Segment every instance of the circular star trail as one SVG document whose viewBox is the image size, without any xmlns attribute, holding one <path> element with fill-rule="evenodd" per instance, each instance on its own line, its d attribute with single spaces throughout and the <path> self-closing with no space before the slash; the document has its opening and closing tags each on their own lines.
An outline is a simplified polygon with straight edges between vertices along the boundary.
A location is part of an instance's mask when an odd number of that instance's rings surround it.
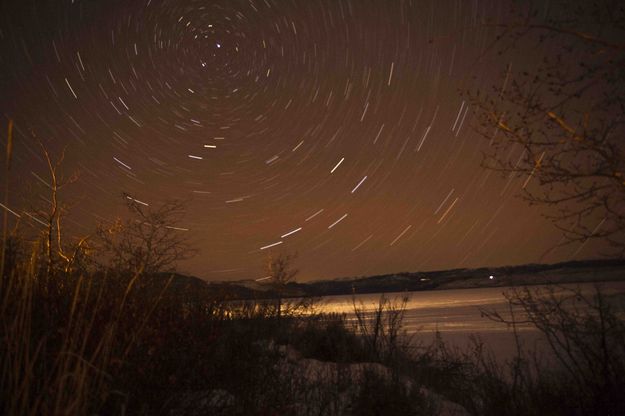
<svg viewBox="0 0 625 416">
<path fill-rule="evenodd" d="M 301 280 L 384 273 L 534 262 L 561 238 L 539 212 L 516 198 L 524 178 L 507 179 L 480 168 L 481 152 L 488 144 L 473 131 L 471 109 L 461 91 L 467 88 L 486 88 L 501 76 L 503 64 L 485 57 L 495 33 L 480 22 L 505 15 L 508 5 L 498 2 L 257 0 L 241 1 L 158 0 L 118 1 L 4 1 L 1 19 L 2 112 L 16 122 L 15 141 L 12 207 L 46 194 L 39 180 L 47 175 L 38 140 L 56 156 L 66 149 L 65 172 L 80 171 L 79 181 L 63 189 L 63 197 L 72 204 L 67 226 L 76 235 L 88 234 L 98 222 L 109 221 L 124 213 L 122 193 L 154 207 L 168 199 L 186 200 L 187 213 L 178 225 L 200 252 L 179 269 L 206 279 L 223 280 L 262 277 L 262 260 L 269 250 L 297 252 Z M 575 247 L 552 252 L 545 261 L 569 260 Z M 589 245 L 575 255 L 591 256 L 594 248 Z"/>
</svg>

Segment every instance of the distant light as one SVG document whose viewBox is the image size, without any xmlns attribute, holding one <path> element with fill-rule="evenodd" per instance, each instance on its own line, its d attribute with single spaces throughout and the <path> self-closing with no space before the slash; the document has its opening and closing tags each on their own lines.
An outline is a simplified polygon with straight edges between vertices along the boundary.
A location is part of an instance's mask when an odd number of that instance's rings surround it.
<svg viewBox="0 0 625 416">
<path fill-rule="evenodd" d="M 221 48 L 221 47 L 220 43 L 218 43 L 216 44 L 217 48 Z"/>
<path fill-rule="evenodd" d="M 489 277 L 490 280 L 493 280 L 494 278 L 493 274 L 492 276 L 491 274 Z"/>
</svg>

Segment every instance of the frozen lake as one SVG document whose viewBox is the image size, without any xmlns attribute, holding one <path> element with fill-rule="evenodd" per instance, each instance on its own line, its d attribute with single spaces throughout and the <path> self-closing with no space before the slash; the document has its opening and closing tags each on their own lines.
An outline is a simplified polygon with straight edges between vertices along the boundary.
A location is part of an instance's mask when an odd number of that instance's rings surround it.
<svg viewBox="0 0 625 416">
<path fill-rule="evenodd" d="M 428 343 L 433 340 L 435 331 L 439 331 L 446 342 L 461 348 L 467 345 L 470 335 L 478 335 L 499 358 L 508 358 L 514 351 L 514 342 L 512 329 L 502 324 L 495 322 L 482 315 L 481 309 L 496 310 L 509 317 L 509 305 L 503 293 L 514 289 L 510 287 L 493 287 L 489 288 L 460 289 L 393 293 L 383 294 L 387 299 L 400 304 L 403 297 L 408 296 L 403 328 L 416 342 Z M 317 311 L 343 313 L 353 317 L 355 301 L 356 306 L 370 311 L 376 308 L 382 295 L 381 293 L 350 296 L 329 296 L 321 298 L 316 307 Z M 533 327 L 521 326 L 517 329 L 524 343 L 529 346 L 535 345 L 541 348 L 541 336 Z M 625 281 L 600 283 L 603 294 L 610 295 L 625 292 Z M 592 296 L 595 290 L 592 283 L 566 285 L 567 288 L 579 287 L 583 293 Z M 523 316 L 519 307 L 513 309 L 517 317 Z"/>
</svg>

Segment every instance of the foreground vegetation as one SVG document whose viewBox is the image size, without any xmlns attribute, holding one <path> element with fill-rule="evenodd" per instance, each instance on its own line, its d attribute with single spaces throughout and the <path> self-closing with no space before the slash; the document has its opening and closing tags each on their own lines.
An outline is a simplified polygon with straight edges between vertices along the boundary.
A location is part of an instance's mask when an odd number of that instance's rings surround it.
<svg viewBox="0 0 625 416">
<path fill-rule="evenodd" d="M 418 346 L 402 334 L 401 328 L 406 302 L 381 298 L 378 308 L 368 312 L 355 302 L 353 316 L 312 313 L 311 304 L 270 301 L 233 302 L 189 282 L 173 281 L 166 275 L 114 269 L 67 269 L 59 263 L 50 268 L 44 253 L 9 240 L 1 286 L 0 325 L 0 413 L 9 415 L 120 414 L 228 414 L 316 414 L 327 415 L 350 414 L 438 414 L 457 402 L 470 414 L 621 414 L 625 408 L 625 328 L 620 304 L 598 292 L 590 299 L 573 290 L 559 294 L 541 289 L 526 289 L 508 294 L 510 302 L 520 304 L 527 313 L 522 317 L 491 314 L 492 318 L 512 327 L 529 321 L 546 335 L 553 354 L 551 365 L 545 366 L 540 356 L 524 350 L 520 341 L 517 357 L 504 365 L 494 359 L 477 339 L 471 351 L 453 351 L 441 341 L 428 346 Z"/>
<path fill-rule="evenodd" d="M 484 311 L 489 317 L 515 329 L 520 324 L 532 324 L 546 336 L 551 350 L 551 362 L 545 366 L 537 353 L 525 350 L 519 337 L 516 357 L 508 363 L 497 362 L 478 339 L 470 351 L 451 350 L 440 338 L 431 345 L 418 345 L 401 331 L 407 299 L 380 299 L 377 309 L 367 310 L 355 302 L 351 315 L 317 314 L 310 299 L 294 302 L 281 298 L 295 275 L 290 263 L 293 257 L 278 254 L 268 258 L 267 271 L 274 299 L 237 301 L 218 289 L 172 273 L 176 262 L 193 254 L 175 224 L 183 206 L 172 202 L 153 209 L 128 195 L 123 196 L 132 215 L 126 220 L 102 225 L 92 234 L 68 243 L 61 232 L 63 209 L 56 194 L 64 182 L 46 153 L 50 169 L 48 208 L 35 211 L 24 211 L 22 216 L 37 220 L 37 229 L 17 221 L 10 233 L 5 208 L 0 267 L 0 415 L 325 415 L 536 414 L 621 414 L 625 408 L 625 330 L 622 299 L 607 299 L 599 290 L 593 298 L 574 291 L 556 292 L 538 288 L 508 293 L 510 304 L 522 307 L 522 317 Z"/>
<path fill-rule="evenodd" d="M 361 379 L 369 382 L 360 389 L 354 389 L 353 376 L 345 366 L 311 368 L 316 374 L 305 374 L 297 360 L 309 357 L 346 364 L 361 360 L 387 362 L 400 358 L 393 341 L 387 345 L 380 326 L 373 342 L 366 342 L 349 330 L 344 317 L 313 315 L 304 317 L 305 305 L 283 305 L 279 316 L 276 302 L 230 303 L 215 293 L 201 292 L 196 286 L 177 285 L 159 275 L 104 270 L 90 274 L 53 268 L 48 275 L 47 262 L 34 251 L 28 253 L 12 252 L 1 283 L 0 325 L 0 413 L 8 415 L 155 414 L 337 414 L 370 406 L 361 401 L 388 401 L 400 395 L 404 403 L 392 403 L 402 411 L 425 403 L 418 389 L 395 390 L 396 381 L 373 371 Z M 342 379 L 336 384 L 326 383 L 321 374 Z M 303 355 L 289 362 L 288 353 L 292 351 Z M 388 395 L 379 393 L 380 384 L 387 387 Z"/>
</svg>

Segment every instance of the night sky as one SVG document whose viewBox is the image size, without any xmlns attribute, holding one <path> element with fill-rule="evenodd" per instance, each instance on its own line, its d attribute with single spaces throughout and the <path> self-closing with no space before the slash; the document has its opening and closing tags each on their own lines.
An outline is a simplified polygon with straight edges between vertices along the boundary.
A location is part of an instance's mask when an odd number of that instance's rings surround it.
<svg viewBox="0 0 625 416">
<path fill-rule="evenodd" d="M 169 198 L 187 200 L 187 213 L 178 225 L 200 252 L 178 269 L 212 281 L 263 277 L 262 262 L 269 250 L 298 253 L 299 280 L 398 272 L 558 261 L 596 257 L 594 245 L 570 246 L 542 255 L 561 240 L 561 234 L 543 217 L 540 207 L 531 207 L 517 197 L 525 178 L 504 178 L 480 167 L 481 153 L 489 143 L 474 131 L 475 118 L 464 91 L 490 88 L 501 83 L 507 63 L 530 66 L 540 59 L 541 50 L 518 48 L 501 57 L 492 49 L 496 31 L 482 22 L 505 21 L 510 6 L 501 0 L 489 1 L 191 0 L 92 1 L 84 0 L 5 0 L 0 7 L 0 107 L 2 115 L 2 146 L 6 145 L 6 122 L 11 117 L 15 124 L 10 206 L 18 212 L 45 193 L 46 167 L 36 140 L 42 141 L 54 156 L 67 148 L 64 172 L 80 171 L 79 181 L 63 189 L 62 198 L 73 206 L 65 221 L 73 236 L 91 233 L 97 224 L 124 214 L 123 192 L 152 207 Z"/>
</svg>

